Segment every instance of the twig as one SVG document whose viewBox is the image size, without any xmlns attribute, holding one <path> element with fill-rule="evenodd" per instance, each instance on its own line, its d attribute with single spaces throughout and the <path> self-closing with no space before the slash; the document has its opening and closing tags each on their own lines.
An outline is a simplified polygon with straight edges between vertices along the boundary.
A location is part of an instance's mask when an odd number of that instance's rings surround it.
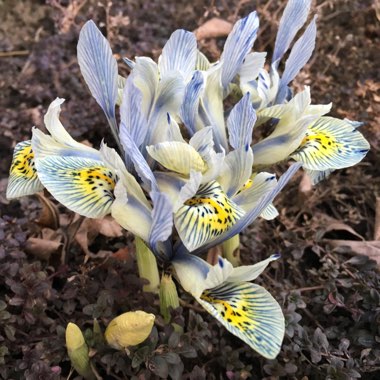
<svg viewBox="0 0 380 380">
<path fill-rule="evenodd" d="M 28 50 L 17 50 L 15 51 L 0 51 L 0 57 L 7 57 L 20 56 L 24 56 L 29 54 L 31 52 Z"/>
<path fill-rule="evenodd" d="M 295 290 L 295 291 L 300 292 L 312 291 L 317 290 L 325 289 L 325 286 L 323 285 L 319 285 L 317 286 L 307 287 L 296 289 Z"/>
</svg>

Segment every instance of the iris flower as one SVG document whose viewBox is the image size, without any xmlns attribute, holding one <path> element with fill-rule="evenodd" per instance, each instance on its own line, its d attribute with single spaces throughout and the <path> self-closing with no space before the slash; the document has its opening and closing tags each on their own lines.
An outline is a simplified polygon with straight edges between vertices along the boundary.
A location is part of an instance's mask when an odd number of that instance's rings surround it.
<svg viewBox="0 0 380 380">
<path fill-rule="evenodd" d="M 32 194 L 46 188 L 61 204 L 86 217 L 99 218 L 109 214 L 122 226 L 144 241 L 162 264 L 172 266 L 179 282 L 199 303 L 231 332 L 267 358 L 273 358 L 278 354 L 284 334 L 284 319 L 279 305 L 264 288 L 251 283 L 278 254 L 256 264 L 234 268 L 227 260 L 220 258 L 214 267 L 201 258 L 209 249 L 237 235 L 260 216 L 271 220 L 279 214 L 271 202 L 302 165 L 316 182 L 333 170 L 353 165 L 360 161 L 368 151 L 368 143 L 357 130 L 358 123 L 324 116 L 332 105 L 312 105 L 309 87 L 294 96 L 288 86 L 310 57 L 314 47 L 316 32 L 315 17 L 293 46 L 281 76 L 278 69 L 280 62 L 300 28 L 304 25 L 310 8 L 310 0 L 290 0 L 281 20 L 269 73 L 264 69 L 266 53 L 251 51 L 260 25 L 255 11 L 238 21 L 226 41 L 220 60 L 212 64 L 198 49 L 193 33 L 182 30 L 175 31 L 168 40 L 157 63 L 146 57 L 125 60 L 132 71 L 126 79 L 118 74 L 117 64 L 108 42 L 91 20 L 81 30 L 78 45 L 78 60 L 82 74 L 92 95 L 103 110 L 116 142 L 118 152 L 102 142 L 99 150 L 77 142 L 67 133 L 59 118 L 63 98 L 52 102 L 44 118 L 49 135 L 34 128 L 32 140 L 16 144 L 6 196 L 13 198 Z M 296 161 L 277 181 L 275 175 L 261 170 L 288 158 Z M 269 122 L 274 130 L 262 141 L 252 141 L 253 130 Z M 232 107 L 226 110 L 226 98 L 232 99 L 237 93 L 240 100 Z"/>
</svg>

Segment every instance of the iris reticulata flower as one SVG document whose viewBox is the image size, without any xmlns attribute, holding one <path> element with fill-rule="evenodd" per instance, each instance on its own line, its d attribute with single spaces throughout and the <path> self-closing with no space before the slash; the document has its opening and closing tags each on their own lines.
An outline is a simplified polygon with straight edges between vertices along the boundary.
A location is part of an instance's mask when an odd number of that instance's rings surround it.
<svg viewBox="0 0 380 380">
<path fill-rule="evenodd" d="M 61 203 L 71 210 L 87 217 L 98 218 L 111 214 L 119 224 L 144 241 L 160 263 L 172 268 L 179 283 L 212 315 L 231 332 L 266 358 L 275 358 L 279 351 L 284 334 L 284 319 L 280 306 L 264 287 L 251 283 L 278 254 L 252 265 L 235 267 L 227 260 L 220 257 L 215 265 L 208 264 L 202 257 L 211 248 L 237 235 L 260 216 L 271 220 L 279 214 L 271 202 L 302 165 L 315 184 L 326 177 L 333 171 L 354 165 L 361 161 L 369 149 L 369 144 L 358 130 L 360 123 L 326 116 L 332 105 L 312 105 L 309 86 L 294 95 L 289 85 L 309 59 L 314 49 L 316 34 L 316 17 L 309 23 L 301 37 L 292 45 L 295 36 L 305 23 L 309 12 L 310 0 L 289 0 L 280 23 L 269 71 L 265 67 L 267 53 L 252 51 L 259 26 L 259 18 L 255 11 L 237 22 L 227 39 L 219 61 L 212 63 L 198 49 L 194 33 L 178 29 L 170 36 L 157 63 L 148 57 L 124 58 L 131 71 L 126 79 L 118 74 L 118 67 L 108 42 L 93 22 L 89 20 L 82 28 L 78 44 L 78 60 L 83 77 L 92 95 L 103 110 L 116 142 L 117 150 L 108 147 L 103 141 L 98 150 L 77 142 L 66 131 L 59 118 L 63 99 L 58 98 L 51 103 L 44 119 L 49 135 L 34 127 L 32 139 L 16 145 L 13 158 L 7 192 L 8 199 L 40 192 L 44 187 Z M 274 163 L 296 160 L 279 179 L 272 173 Z M 261 140 L 252 138 L 253 129 L 270 127 L 271 133 Z M 238 101 L 228 109 L 225 99 L 232 94 Z M 291 46 L 290 52 L 281 73 L 280 62 Z"/>
</svg>

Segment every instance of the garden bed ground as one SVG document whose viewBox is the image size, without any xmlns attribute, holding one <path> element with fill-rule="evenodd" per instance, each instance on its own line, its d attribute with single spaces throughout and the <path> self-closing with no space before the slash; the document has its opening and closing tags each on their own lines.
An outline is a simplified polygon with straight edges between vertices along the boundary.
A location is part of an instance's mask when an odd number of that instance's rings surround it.
<svg viewBox="0 0 380 380">
<path fill-rule="evenodd" d="M 173 319 L 185 329 L 181 337 L 159 317 L 150 340 L 150 352 L 133 349 L 131 356 L 109 349 L 92 353 L 98 372 L 105 379 L 146 379 L 169 374 L 172 378 L 195 379 L 327 379 L 380 379 L 380 278 L 377 266 L 380 262 L 380 225 L 375 228 L 376 200 L 379 196 L 380 100 L 379 11 L 370 1 L 319 0 L 312 5 L 318 16 L 318 41 L 313 59 L 293 84 L 297 88 L 310 84 L 314 103 L 333 103 L 332 116 L 363 121 L 362 131 L 372 145 L 363 163 L 335 173 L 327 180 L 311 190 L 300 172 L 276 201 L 280 216 L 272 222 L 258 221 L 241 236 L 241 256 L 244 263 L 260 260 L 275 252 L 282 252 L 282 257 L 258 281 L 270 290 L 283 307 L 287 320 L 287 330 L 281 354 L 274 362 L 263 359 L 221 327 L 188 296 L 182 293 L 182 308 L 174 312 Z M 262 28 L 254 49 L 271 53 L 278 23 L 285 2 L 280 0 L 260 1 L 180 1 L 167 0 L 59 1 L 5 0 L 0 3 L 0 149 L 1 153 L 0 170 L 0 379 L 66 379 L 71 371 L 64 343 L 64 330 L 69 320 L 87 330 L 90 342 L 93 317 L 97 318 L 102 328 L 115 316 L 127 310 L 143 309 L 159 316 L 158 298 L 142 292 L 142 282 L 137 278 L 130 235 L 110 223 L 78 220 L 67 210 L 58 205 L 58 215 L 46 201 L 33 197 L 10 202 L 4 198 L 13 148 L 16 142 L 30 138 L 32 125 L 43 128 L 43 116 L 50 102 L 57 96 L 66 98 L 61 118 L 75 139 L 97 145 L 103 137 L 111 141 L 104 117 L 95 101 L 91 98 L 80 74 L 76 59 L 76 45 L 80 28 L 87 19 L 93 18 L 109 39 L 117 57 L 147 55 L 156 58 L 171 32 L 178 28 L 194 30 L 215 16 L 231 22 L 257 8 Z M 223 36 L 200 41 L 203 50 L 210 58 L 217 59 L 223 45 Z M 127 70 L 119 58 L 120 70 L 127 75 Z"/>
</svg>

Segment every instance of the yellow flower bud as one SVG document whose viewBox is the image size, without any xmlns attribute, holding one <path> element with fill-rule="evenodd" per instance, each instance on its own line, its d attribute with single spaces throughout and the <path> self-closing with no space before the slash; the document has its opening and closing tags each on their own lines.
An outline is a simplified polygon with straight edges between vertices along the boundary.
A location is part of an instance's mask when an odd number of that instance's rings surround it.
<svg viewBox="0 0 380 380">
<path fill-rule="evenodd" d="M 129 346 L 137 345 L 145 340 L 149 336 L 154 324 L 155 316 L 146 312 L 138 310 L 139 311 L 127 312 L 113 319 L 109 324 L 105 332 L 105 338 L 110 346 L 116 349 L 123 349 Z"/>
<path fill-rule="evenodd" d="M 77 325 L 73 323 L 68 323 L 66 330 L 66 344 L 68 352 L 69 357 L 72 364 L 76 371 L 86 379 L 94 379 L 95 377 L 92 370 L 90 365 L 89 352 L 88 348 L 82 333 L 80 329 Z"/>
</svg>

